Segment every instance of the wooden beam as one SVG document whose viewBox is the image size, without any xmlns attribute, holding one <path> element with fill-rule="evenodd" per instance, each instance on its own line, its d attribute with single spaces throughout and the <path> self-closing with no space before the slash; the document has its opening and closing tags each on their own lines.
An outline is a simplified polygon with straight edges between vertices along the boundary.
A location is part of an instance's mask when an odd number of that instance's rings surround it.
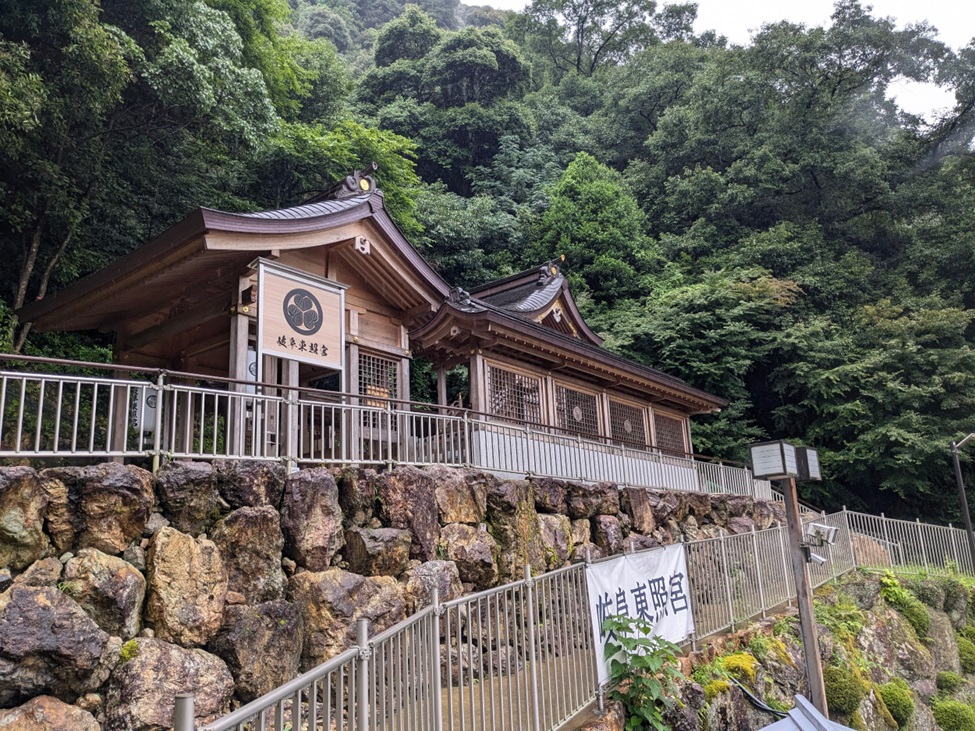
<svg viewBox="0 0 975 731">
<path fill-rule="evenodd" d="M 212 320 L 219 316 L 229 314 L 230 299 L 227 295 L 216 297 L 194 308 L 187 310 L 156 325 L 131 335 L 126 338 L 125 346 L 129 349 L 136 350 L 157 340 L 161 340 Z"/>
</svg>

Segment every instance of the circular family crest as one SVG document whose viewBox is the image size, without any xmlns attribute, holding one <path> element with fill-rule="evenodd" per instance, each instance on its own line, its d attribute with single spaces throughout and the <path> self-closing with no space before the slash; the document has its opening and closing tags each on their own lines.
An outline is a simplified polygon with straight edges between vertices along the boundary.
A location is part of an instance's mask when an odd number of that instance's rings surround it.
<svg viewBox="0 0 975 731">
<path fill-rule="evenodd" d="M 290 327 L 299 334 L 308 336 L 317 333 L 323 324 L 323 313 L 322 306 L 314 295 L 304 289 L 297 288 L 292 290 L 285 296 L 283 304 L 284 315 Z"/>
</svg>

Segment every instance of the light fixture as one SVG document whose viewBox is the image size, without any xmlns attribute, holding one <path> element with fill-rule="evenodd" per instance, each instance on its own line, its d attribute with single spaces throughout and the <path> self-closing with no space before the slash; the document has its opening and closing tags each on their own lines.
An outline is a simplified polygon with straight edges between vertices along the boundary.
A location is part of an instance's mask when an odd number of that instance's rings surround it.
<svg viewBox="0 0 975 731">
<path fill-rule="evenodd" d="M 821 546 L 826 545 L 834 545 L 838 532 L 838 528 L 823 524 L 813 523 L 806 526 L 807 540 L 811 545 Z"/>
<path fill-rule="evenodd" d="M 754 478 L 767 479 L 785 479 L 798 477 L 799 473 L 795 446 L 785 441 L 780 440 L 771 442 L 750 445 L 752 470 Z"/>
</svg>

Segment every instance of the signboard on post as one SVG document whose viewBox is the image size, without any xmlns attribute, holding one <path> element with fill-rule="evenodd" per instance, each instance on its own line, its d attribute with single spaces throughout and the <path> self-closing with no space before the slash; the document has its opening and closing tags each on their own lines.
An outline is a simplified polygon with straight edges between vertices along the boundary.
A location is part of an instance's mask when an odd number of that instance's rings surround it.
<svg viewBox="0 0 975 731">
<path fill-rule="evenodd" d="M 296 269 L 263 259 L 257 259 L 258 279 L 258 341 L 257 365 L 260 370 L 264 354 L 344 372 L 344 285 L 311 275 Z"/>
<path fill-rule="evenodd" d="M 604 650 L 612 634 L 604 632 L 602 626 L 607 616 L 622 615 L 645 620 L 653 626 L 653 635 L 678 643 L 688 638 L 694 629 L 684 545 L 679 544 L 649 551 L 621 556 L 614 559 L 589 565 L 587 569 L 587 582 L 595 642 L 599 684 L 609 681 L 609 663 Z"/>
</svg>

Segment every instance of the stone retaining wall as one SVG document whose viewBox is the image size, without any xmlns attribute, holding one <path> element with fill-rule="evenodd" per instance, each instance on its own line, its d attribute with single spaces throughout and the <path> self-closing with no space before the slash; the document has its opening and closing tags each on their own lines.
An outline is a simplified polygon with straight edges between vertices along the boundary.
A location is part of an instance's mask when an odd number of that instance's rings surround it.
<svg viewBox="0 0 975 731">
<path fill-rule="evenodd" d="M 444 600 L 520 578 L 526 563 L 538 574 L 583 559 L 686 540 L 767 528 L 781 518 L 777 505 L 742 497 L 577 484 L 554 480 L 504 481 L 474 470 L 401 467 L 382 474 L 370 469 L 308 469 L 286 476 L 283 467 L 265 462 L 170 462 L 155 476 L 137 467 L 118 464 L 60 468 L 0 467 L 0 710 L 0 724 L 27 730 L 155 731 L 170 728 L 175 694 L 194 691 L 199 724 L 208 722 L 340 652 L 353 641 L 356 619 L 368 617 L 373 633 L 389 627 L 428 602 L 434 585 Z"/>
</svg>

